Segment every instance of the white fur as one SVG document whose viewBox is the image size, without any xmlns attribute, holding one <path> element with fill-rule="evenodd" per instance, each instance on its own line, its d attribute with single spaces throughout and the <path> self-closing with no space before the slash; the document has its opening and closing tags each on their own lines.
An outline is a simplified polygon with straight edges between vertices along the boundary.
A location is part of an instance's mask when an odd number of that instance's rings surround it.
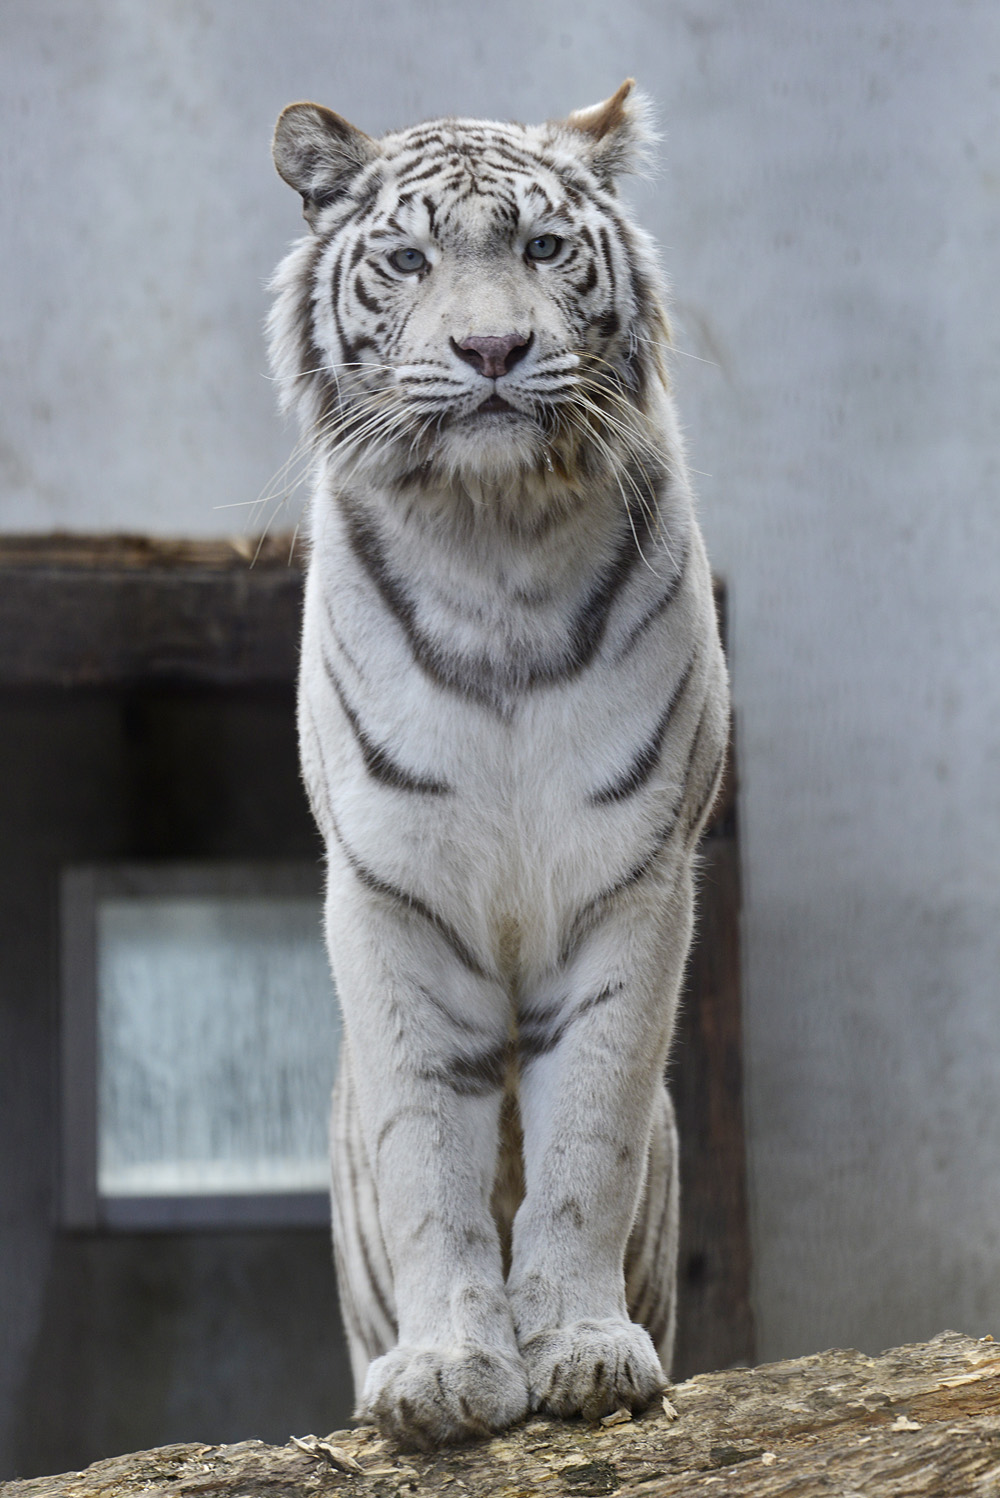
<svg viewBox="0 0 1000 1498">
<path fill-rule="evenodd" d="M 718 781 L 727 728 L 727 691 L 706 563 L 662 364 L 663 323 L 649 242 L 624 218 L 605 177 L 625 165 L 642 127 L 632 115 L 600 137 L 605 107 L 534 129 L 447 121 L 373 142 L 333 119 L 328 159 L 316 158 L 323 118 L 294 105 L 279 125 L 278 166 L 303 194 L 313 228 L 277 273 L 271 347 L 285 407 L 297 410 L 317 452 L 299 690 L 302 769 L 328 852 L 327 935 L 346 1033 L 333 1125 L 334 1239 L 361 1411 L 404 1442 L 428 1445 L 503 1428 L 533 1407 L 589 1417 L 646 1402 L 661 1384 L 671 1350 L 676 1234 L 676 1140 L 663 1075 L 692 922 L 694 847 Z M 540 412 L 578 409 L 584 379 L 615 375 L 580 466 Z M 492 188 L 460 201 L 447 174 L 450 149 L 465 144 L 473 177 L 491 140 L 529 160 Z M 529 350 L 494 383 L 455 350 L 467 337 L 530 334 Z M 429 266 L 419 278 L 386 270 L 390 213 Z M 584 605 L 623 553 L 628 562 L 590 649 Z M 377 322 L 351 278 L 360 273 L 390 329 L 350 360 L 344 348 Z M 532 263 L 527 246 L 538 235 L 559 234 L 571 269 Z M 400 206 L 400 179 L 439 155 L 442 173 L 420 183 L 420 202 Z M 497 240 L 497 204 L 508 189 L 520 206 L 507 242 Z M 663 734 L 633 791 L 621 783 L 664 718 Z M 629 1303 L 645 1303 L 660 1345 L 628 1317 L 624 1268 L 629 1250 Z M 607 232 L 611 260 L 586 253 L 581 227 Z M 365 743 L 424 790 L 374 772 Z M 657 511 L 632 555 L 629 538 L 651 503 Z M 586 196 L 555 215 L 544 204 L 567 199 L 567 182 Z M 492 390 L 509 405 L 495 416 L 477 410 Z M 344 424 L 363 407 L 373 424 L 359 435 Z M 311 323 L 314 352 L 303 351 L 303 320 Z"/>
</svg>

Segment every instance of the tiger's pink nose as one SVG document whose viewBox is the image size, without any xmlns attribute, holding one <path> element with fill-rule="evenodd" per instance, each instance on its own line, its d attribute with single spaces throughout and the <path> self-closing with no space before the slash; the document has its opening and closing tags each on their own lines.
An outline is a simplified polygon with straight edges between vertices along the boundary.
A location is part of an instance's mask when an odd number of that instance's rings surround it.
<svg viewBox="0 0 1000 1498">
<path fill-rule="evenodd" d="M 470 336 L 460 343 L 452 339 L 452 347 L 459 356 L 472 365 L 485 377 L 496 379 L 506 374 L 511 366 L 526 355 L 533 339 L 533 333 L 526 337 L 517 332 L 499 336 Z"/>
</svg>

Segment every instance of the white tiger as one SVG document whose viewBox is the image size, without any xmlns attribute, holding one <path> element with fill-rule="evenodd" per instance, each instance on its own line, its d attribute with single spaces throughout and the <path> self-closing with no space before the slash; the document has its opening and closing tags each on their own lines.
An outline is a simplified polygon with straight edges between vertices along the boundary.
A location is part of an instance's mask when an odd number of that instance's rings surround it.
<svg viewBox="0 0 1000 1498">
<path fill-rule="evenodd" d="M 678 1147 L 663 1075 L 692 924 L 694 848 L 721 778 L 729 704 L 710 582 L 664 367 L 667 332 L 652 245 L 621 208 L 614 186 L 648 137 L 630 79 L 606 102 L 538 127 L 445 118 L 373 140 L 322 106 L 294 103 L 279 117 L 273 150 L 280 175 L 302 195 L 309 230 L 278 268 L 269 332 L 283 409 L 296 411 L 316 459 L 298 708 L 303 773 L 328 856 L 326 932 L 345 1030 L 332 1125 L 334 1253 L 361 1414 L 404 1444 L 428 1446 L 497 1431 L 535 1409 L 590 1418 L 646 1403 L 663 1384 L 673 1338 Z"/>
</svg>

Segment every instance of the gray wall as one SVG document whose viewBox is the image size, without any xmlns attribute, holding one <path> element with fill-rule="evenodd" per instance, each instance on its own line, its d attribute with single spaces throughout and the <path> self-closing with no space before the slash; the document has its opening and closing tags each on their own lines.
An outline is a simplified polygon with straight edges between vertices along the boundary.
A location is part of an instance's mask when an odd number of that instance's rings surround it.
<svg viewBox="0 0 1000 1498">
<path fill-rule="evenodd" d="M 996 504 L 1000 367 L 997 278 L 1000 219 L 1000 11 L 991 0 L 872 0 L 655 3 L 651 0 L 514 0 L 487 8 L 458 0 L 246 0 L 238 5 L 186 0 L 5 0 L 1 6 L 3 299 L 0 347 L 0 529 L 123 529 L 206 535 L 236 531 L 292 445 L 273 417 L 259 334 L 266 276 L 299 222 L 297 203 L 267 161 L 272 118 L 287 100 L 317 96 L 372 132 L 445 111 L 538 119 L 601 98 L 632 72 L 658 101 L 666 134 L 661 175 L 632 194 L 661 243 L 676 291 L 677 377 L 714 565 L 729 581 L 741 778 L 748 1116 L 759 1350 L 764 1358 L 846 1343 L 872 1349 L 950 1327 L 1000 1333 L 1000 673 L 1000 510 Z"/>
</svg>

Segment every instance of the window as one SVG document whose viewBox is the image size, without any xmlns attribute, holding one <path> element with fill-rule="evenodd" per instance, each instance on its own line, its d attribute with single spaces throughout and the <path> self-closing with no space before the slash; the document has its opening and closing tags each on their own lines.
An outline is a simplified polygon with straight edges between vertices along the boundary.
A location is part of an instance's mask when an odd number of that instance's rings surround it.
<svg viewBox="0 0 1000 1498">
<path fill-rule="evenodd" d="M 62 882 L 63 1004 L 63 1221 L 74 1227 L 163 1228 L 323 1223 L 327 1218 L 327 1123 L 339 1032 L 338 1014 L 322 936 L 319 870 L 300 864 L 114 864 L 65 870 Z"/>
</svg>

